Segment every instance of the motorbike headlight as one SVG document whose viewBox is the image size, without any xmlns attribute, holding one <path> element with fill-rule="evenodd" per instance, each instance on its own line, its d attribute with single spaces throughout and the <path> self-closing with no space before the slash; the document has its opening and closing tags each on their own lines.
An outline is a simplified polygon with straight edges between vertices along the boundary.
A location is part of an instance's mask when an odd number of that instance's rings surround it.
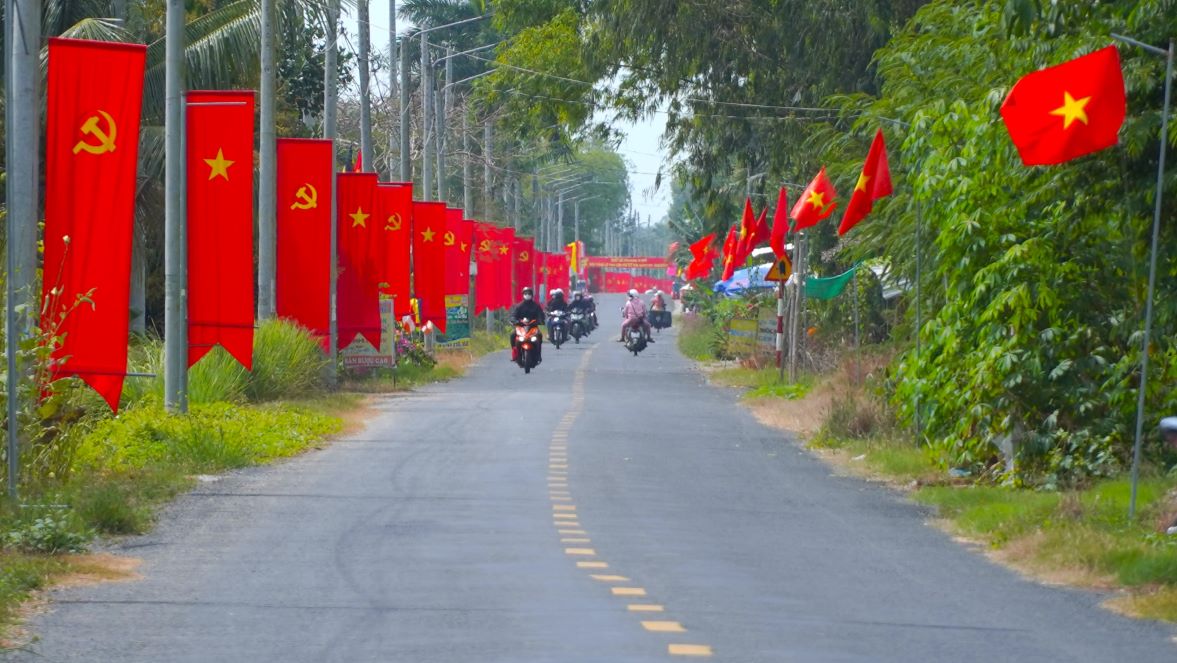
<svg viewBox="0 0 1177 663">
<path fill-rule="evenodd" d="M 532 336 L 530 340 L 533 342 L 535 342 L 538 340 L 536 336 Z"/>
</svg>

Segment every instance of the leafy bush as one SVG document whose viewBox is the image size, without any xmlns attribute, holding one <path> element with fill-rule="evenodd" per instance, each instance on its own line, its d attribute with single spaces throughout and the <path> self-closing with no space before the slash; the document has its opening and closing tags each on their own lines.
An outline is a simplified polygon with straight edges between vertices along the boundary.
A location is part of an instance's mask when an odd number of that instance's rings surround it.
<svg viewBox="0 0 1177 663">
<path fill-rule="evenodd" d="M 246 392 L 250 379 L 249 372 L 222 347 L 216 346 L 188 370 L 188 397 L 190 403 L 214 403 L 221 402 L 240 403 L 246 401 Z"/>
<path fill-rule="evenodd" d="M 68 513 L 49 513 L 17 524 L 3 531 L 4 547 L 22 552 L 51 554 L 66 552 L 82 552 L 91 538 L 88 533 L 79 530 Z"/>
<path fill-rule="evenodd" d="M 317 340 L 304 328 L 288 321 L 274 319 L 262 322 L 255 333 L 253 363 L 253 370 L 249 377 L 246 389 L 247 396 L 254 402 L 307 395 L 324 387 L 324 372 L 328 362 Z"/>
</svg>

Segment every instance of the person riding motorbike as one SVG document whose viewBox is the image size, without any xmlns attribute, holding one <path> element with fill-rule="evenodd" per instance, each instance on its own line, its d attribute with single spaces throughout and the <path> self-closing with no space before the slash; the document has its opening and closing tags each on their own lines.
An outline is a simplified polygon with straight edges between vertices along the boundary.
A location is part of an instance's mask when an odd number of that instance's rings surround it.
<svg viewBox="0 0 1177 663">
<path fill-rule="evenodd" d="M 650 309 L 653 311 L 666 311 L 666 303 L 663 294 L 660 290 L 656 290 L 654 296 L 651 301 Z"/>
<path fill-rule="evenodd" d="M 622 311 L 624 321 L 621 328 L 621 337 L 618 342 L 625 342 L 626 331 L 631 327 L 642 328 L 647 343 L 654 343 L 651 333 L 651 327 L 646 318 L 646 308 L 636 289 L 629 289 L 628 294 L 628 299 Z"/>
<path fill-rule="evenodd" d="M 576 312 L 588 314 L 590 309 L 590 303 L 580 291 L 573 293 L 573 299 L 569 306 L 570 312 Z"/>
<path fill-rule="evenodd" d="M 587 303 L 587 312 L 592 321 L 594 327 L 599 326 L 599 323 L 596 314 L 596 307 L 594 299 L 590 293 L 584 293 L 584 299 Z"/>
<path fill-rule="evenodd" d="M 561 289 L 555 289 L 552 294 L 547 306 L 547 310 L 550 312 L 559 311 L 566 312 L 568 309 L 568 304 Z"/>
<path fill-rule="evenodd" d="M 514 307 L 511 318 L 512 324 L 517 324 L 519 320 L 528 319 L 538 326 L 544 324 L 545 314 L 542 306 L 534 300 L 533 288 L 525 287 L 522 292 L 522 301 Z M 540 363 L 542 359 L 542 350 L 543 340 L 541 331 L 535 346 L 536 364 Z M 511 360 L 515 361 L 518 356 L 518 349 L 516 345 L 516 334 L 512 330 L 510 337 L 512 352 Z"/>
</svg>

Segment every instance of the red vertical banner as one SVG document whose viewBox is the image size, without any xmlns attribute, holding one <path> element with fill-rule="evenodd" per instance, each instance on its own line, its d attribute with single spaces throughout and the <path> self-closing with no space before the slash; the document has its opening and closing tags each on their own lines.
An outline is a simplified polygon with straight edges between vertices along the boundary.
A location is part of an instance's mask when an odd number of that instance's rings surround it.
<svg viewBox="0 0 1177 663">
<path fill-rule="evenodd" d="M 514 297 L 513 286 L 514 267 L 513 262 L 513 250 L 515 238 L 514 228 L 499 228 L 496 246 L 497 255 L 496 266 L 498 270 L 498 287 L 497 308 L 508 308 L 512 306 Z"/>
<path fill-rule="evenodd" d="M 534 238 L 522 237 L 517 237 L 514 244 L 514 265 L 515 275 L 514 282 L 515 286 L 513 296 L 517 295 L 525 287 L 536 288 L 535 269 L 535 257 Z"/>
<path fill-rule="evenodd" d="M 380 347 L 381 332 L 379 302 L 379 259 L 383 254 L 377 244 L 382 239 L 378 218 L 374 215 L 377 185 L 377 175 L 369 173 L 341 173 L 336 175 L 338 222 L 338 264 L 337 307 L 338 347 L 343 348 L 349 345 L 357 335 L 362 335 L 376 348 Z"/>
<path fill-rule="evenodd" d="M 549 255 L 545 252 L 538 250 L 535 251 L 535 275 L 536 283 L 535 290 L 538 297 L 541 285 L 546 293 L 550 287 L 548 284 L 548 261 Z"/>
<path fill-rule="evenodd" d="M 399 320 L 402 316 L 411 314 L 410 301 L 410 262 L 412 215 L 412 183 L 381 183 L 377 185 L 376 216 L 378 220 L 380 240 L 383 246 L 383 260 L 378 277 L 382 293 L 393 298 L 394 317 Z"/>
<path fill-rule="evenodd" d="M 548 259 L 549 275 L 549 288 L 553 290 L 558 288 L 567 293 L 570 289 L 569 268 L 569 258 L 567 254 L 561 252 L 556 254 L 551 254 Z"/>
<path fill-rule="evenodd" d="M 253 236 L 253 179 L 254 91 L 191 91 L 186 96 L 186 145 L 188 273 L 188 363 L 192 366 L 218 343 L 247 369 L 252 369 L 254 320 Z"/>
<path fill-rule="evenodd" d="M 446 208 L 444 240 L 445 264 L 445 295 L 467 295 L 469 291 L 469 279 L 470 275 L 469 264 L 470 256 L 472 223 L 464 220 L 462 209 Z"/>
<path fill-rule="evenodd" d="M 279 317 L 299 323 L 317 337 L 324 351 L 328 350 L 331 308 L 330 289 L 333 261 L 330 250 L 331 220 L 330 202 L 334 175 L 334 150 L 332 140 L 278 138 L 276 145 L 277 166 L 276 177 L 276 312 Z"/>
<path fill-rule="evenodd" d="M 491 309 L 497 308 L 498 288 L 498 271 L 495 266 L 497 251 L 495 247 L 496 234 L 494 225 L 475 221 L 474 246 L 475 260 L 477 267 L 477 273 L 475 279 L 475 314 Z"/>
<path fill-rule="evenodd" d="M 41 327 L 55 338 L 51 380 L 77 375 L 100 394 L 113 410 L 117 409 L 126 372 L 129 328 L 130 269 L 142 97 L 146 49 L 143 45 L 50 38 L 48 52 L 44 258 Z"/>
<path fill-rule="evenodd" d="M 440 332 L 444 333 L 446 328 L 445 289 L 445 274 L 446 268 L 444 244 L 446 221 L 446 207 L 444 202 L 426 202 L 414 201 L 413 206 L 413 296 L 417 299 L 422 322 L 431 321 Z"/>
</svg>

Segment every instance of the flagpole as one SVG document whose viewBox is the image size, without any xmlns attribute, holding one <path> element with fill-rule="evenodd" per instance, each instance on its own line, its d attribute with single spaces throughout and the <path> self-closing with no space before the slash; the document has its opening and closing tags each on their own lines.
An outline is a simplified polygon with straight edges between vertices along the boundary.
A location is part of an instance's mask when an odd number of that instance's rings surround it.
<svg viewBox="0 0 1177 663">
<path fill-rule="evenodd" d="M 185 254 L 184 183 L 183 177 L 184 147 L 183 137 L 184 19 L 184 3 L 180 0 L 168 0 L 166 9 L 165 72 L 165 363 L 165 404 L 168 412 L 187 412 L 187 334 L 186 297 L 187 281 Z"/>
<path fill-rule="evenodd" d="M 329 316 L 327 381 L 332 390 L 337 386 L 338 376 L 337 266 L 338 238 L 336 168 L 336 154 L 335 149 L 338 91 L 338 72 L 337 68 L 338 44 L 339 0 L 330 0 L 327 11 L 329 28 L 324 56 L 324 116 L 323 135 L 325 139 L 332 141 L 331 152 L 330 238 L 329 243 L 330 260 L 329 281 Z"/>
<path fill-rule="evenodd" d="M 861 384 L 861 357 L 860 334 L 860 310 L 858 280 L 858 271 L 856 267 L 853 279 L 853 283 L 854 307 L 853 311 L 854 317 L 854 343 L 856 364 L 855 369 L 854 381 L 855 385 Z"/>
<path fill-rule="evenodd" d="M 1131 477 L 1131 489 L 1128 519 L 1134 519 L 1136 510 L 1145 412 L 1147 377 L 1157 264 L 1157 253 L 1164 187 L 1164 173 L 1167 153 L 1168 125 L 1171 97 L 1171 89 L 1174 59 L 1174 41 L 1170 38 L 1168 50 L 1163 50 L 1124 36 L 1112 33 L 1113 38 L 1142 48 L 1148 52 L 1165 56 L 1166 66 L 1163 108 L 1161 118 L 1160 142 L 1154 214 L 1151 237 L 1150 258 L 1145 317 L 1141 350 L 1141 366 L 1138 393 Z"/>
</svg>

